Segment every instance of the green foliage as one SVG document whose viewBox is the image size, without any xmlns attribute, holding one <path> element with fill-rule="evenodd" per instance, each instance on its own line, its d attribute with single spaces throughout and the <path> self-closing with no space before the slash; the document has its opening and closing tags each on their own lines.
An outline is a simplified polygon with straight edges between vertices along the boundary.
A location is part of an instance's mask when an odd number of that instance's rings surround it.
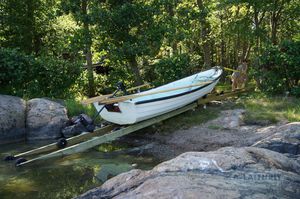
<svg viewBox="0 0 300 199">
<path fill-rule="evenodd" d="M 110 92 L 114 89 L 116 82 L 123 81 L 129 86 L 146 81 L 162 84 L 175 80 L 200 70 L 204 68 L 204 62 L 227 67 L 234 68 L 246 57 L 250 60 L 250 68 L 261 89 L 266 92 L 278 94 L 287 91 L 296 96 L 300 96 L 299 75 L 297 66 L 299 62 L 299 34 L 300 22 L 299 14 L 300 3 L 296 0 L 229 0 L 213 1 L 203 0 L 199 1 L 181 0 L 130 0 L 63 0 L 1 0 L 0 5 L 0 45 L 4 48 L 16 48 L 20 49 L 0 59 L 7 64 L 1 66 L 1 91 L 11 94 L 30 96 L 65 96 L 70 90 L 78 95 L 90 95 L 96 86 L 96 93 Z M 95 74 L 89 66 L 89 72 L 83 71 L 79 76 L 77 66 L 69 67 L 70 62 L 60 60 L 61 58 L 72 61 L 81 59 L 96 63 L 106 60 L 104 65 L 111 68 L 108 74 Z M 287 39 L 296 41 L 276 45 Z M 51 76 L 51 80 L 45 80 L 46 76 Z M 63 83 L 62 89 L 56 89 Z M 65 78 L 68 71 L 70 78 Z M 64 72 L 59 73 L 62 66 Z M 254 62 L 260 57 L 260 61 Z M 57 73 L 54 77 L 51 73 Z"/>
<path fill-rule="evenodd" d="M 96 114 L 97 113 L 95 108 L 93 107 L 95 106 L 89 105 L 85 106 L 80 103 L 80 102 L 73 99 L 68 99 L 64 101 L 65 103 L 65 105 L 68 111 L 68 117 L 70 118 L 74 116 L 78 116 L 78 115 L 83 113 L 93 118 Z"/>
<path fill-rule="evenodd" d="M 150 66 L 146 74 L 146 77 L 152 77 L 156 79 L 149 79 L 148 81 L 153 83 L 157 85 L 161 85 L 185 77 L 190 74 L 192 69 L 190 63 L 190 57 L 186 54 L 180 54 L 182 55 L 177 55 L 172 57 L 159 60 L 158 62 Z M 153 73 L 154 74 L 149 74 L 149 73 Z"/>
<path fill-rule="evenodd" d="M 14 48 L 18 48 L 27 53 L 33 53 L 40 54 L 43 48 L 52 44 L 47 42 L 48 38 L 54 30 L 52 26 L 51 27 L 52 22 L 55 18 L 55 14 L 57 1 L 53 0 L 28 0 L 24 1 L 14 0 L 4 0 L 1 4 L 1 9 L 0 38 L 3 37 L 4 38 L 2 44 L 3 47 Z"/>
<path fill-rule="evenodd" d="M 120 71 L 118 67 L 121 64 L 127 68 L 122 70 L 127 70 L 130 72 L 126 76 L 130 77 L 133 76 L 135 83 L 140 84 L 142 83 L 141 76 L 138 64 L 137 59 L 147 56 L 154 57 L 159 51 L 161 46 L 165 28 L 163 23 L 161 23 L 157 17 L 160 11 L 158 5 L 150 1 L 146 3 L 142 1 L 135 0 L 133 1 L 124 1 L 118 2 L 112 1 L 108 1 L 96 9 L 91 11 L 93 12 L 99 28 L 96 32 L 103 38 L 98 44 L 97 47 L 100 51 L 104 50 L 109 54 L 109 58 L 118 71 Z"/>
<path fill-rule="evenodd" d="M 0 48 L 0 76 L 1 92 L 7 94 L 28 97 L 51 97 L 62 98 L 66 97 L 70 94 L 69 89 L 74 83 L 80 74 L 80 65 L 77 63 L 73 63 L 63 60 L 51 57 L 42 56 L 35 59 L 32 55 L 27 55 L 15 49 Z"/>
<path fill-rule="evenodd" d="M 98 18 L 98 24 L 100 28 L 100 32 L 106 39 L 104 45 L 108 47 L 111 53 L 117 54 L 119 58 L 128 60 L 133 57 L 144 55 L 154 54 L 157 53 L 161 45 L 161 41 L 163 34 L 163 25 L 154 18 L 158 11 L 155 8 L 150 2 L 146 4 L 139 1 L 123 1 L 125 2 L 109 3 L 94 11 L 95 12 L 99 13 Z"/>
<path fill-rule="evenodd" d="M 260 58 L 260 63 L 259 67 L 255 68 L 254 76 L 259 79 L 259 84 L 261 89 L 267 93 L 276 94 L 282 94 L 287 91 L 288 91 L 295 95 L 300 96 L 300 60 L 300 41 L 284 41 L 278 46 L 271 46 L 266 49 L 264 53 Z"/>
<path fill-rule="evenodd" d="M 255 93 L 243 98 L 240 98 L 239 103 L 241 107 L 246 109 L 246 114 L 244 119 L 247 124 L 263 124 L 263 125 L 275 123 L 279 121 L 286 120 L 292 122 L 299 121 L 300 117 L 300 99 L 293 97 L 273 97 L 267 96 L 262 93 Z"/>
</svg>

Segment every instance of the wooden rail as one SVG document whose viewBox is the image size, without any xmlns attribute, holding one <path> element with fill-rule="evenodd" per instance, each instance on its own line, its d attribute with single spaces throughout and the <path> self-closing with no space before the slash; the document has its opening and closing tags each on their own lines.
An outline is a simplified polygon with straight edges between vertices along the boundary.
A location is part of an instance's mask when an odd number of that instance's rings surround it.
<svg viewBox="0 0 300 199">
<path fill-rule="evenodd" d="M 231 92 L 225 92 L 221 94 L 216 93 L 208 94 L 206 98 L 202 98 L 195 102 L 186 106 L 173 111 L 148 120 L 143 121 L 129 126 L 120 126 L 119 125 L 120 129 L 115 131 L 112 130 L 119 126 L 115 125 L 109 125 L 102 128 L 96 130 L 92 133 L 87 133 L 83 134 L 67 139 L 68 145 L 66 148 L 58 150 L 56 143 L 51 144 L 32 150 L 22 153 L 16 155 L 13 157 L 22 157 L 36 155 L 43 153 L 48 153 L 28 160 L 17 165 L 17 166 L 26 165 L 42 160 L 69 155 L 76 153 L 82 152 L 101 144 L 112 141 L 120 137 L 131 133 L 159 122 L 170 118 L 192 109 L 195 109 L 198 105 L 205 104 L 211 101 L 216 100 L 221 100 L 230 97 L 238 96 L 236 95 L 249 91 L 244 89 Z"/>
<path fill-rule="evenodd" d="M 89 139 L 95 136 L 99 136 L 108 132 L 109 132 L 114 129 L 118 125 L 109 125 L 102 128 L 97 129 L 92 133 L 86 132 L 82 134 L 72 137 L 67 139 L 68 146 L 70 146 L 81 142 Z M 57 147 L 57 143 L 51 143 L 51 144 L 43 146 L 39 148 L 28 151 L 13 156 L 15 157 L 15 158 L 31 156 L 31 155 L 35 155 L 47 152 L 56 151 L 54 150 L 60 149 Z"/>
<path fill-rule="evenodd" d="M 209 103 L 209 102 L 214 101 L 222 100 L 227 98 L 236 96 L 240 94 L 245 93 L 249 91 L 249 89 L 241 89 L 234 91 L 230 91 L 224 92 L 221 94 L 217 93 L 209 94 L 208 95 L 206 98 L 202 98 L 197 101 L 198 105 Z"/>
<path fill-rule="evenodd" d="M 119 130 L 108 133 L 101 136 L 94 137 L 91 139 L 82 143 L 79 143 L 63 149 L 47 154 L 28 160 L 17 165 L 18 166 L 26 165 L 35 162 L 56 157 L 60 157 L 73 154 L 76 153 L 82 152 L 89 149 L 106 142 L 112 141 L 119 137 L 129 134 L 133 132 L 152 125 L 166 119 L 170 118 L 187 111 L 193 109 L 197 107 L 197 103 L 194 103 L 189 105 L 171 112 L 139 123 L 126 127 L 122 128 Z"/>
</svg>

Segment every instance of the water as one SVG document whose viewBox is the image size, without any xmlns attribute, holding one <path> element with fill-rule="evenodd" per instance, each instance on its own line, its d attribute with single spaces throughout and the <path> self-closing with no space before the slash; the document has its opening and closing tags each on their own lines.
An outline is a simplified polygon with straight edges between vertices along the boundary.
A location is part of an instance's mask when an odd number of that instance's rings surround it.
<svg viewBox="0 0 300 199">
<path fill-rule="evenodd" d="M 48 160 L 22 167 L 15 167 L 13 163 L 8 163 L 1 160 L 0 163 L 0 199 L 38 199 L 42 198 L 53 199 L 58 199 L 71 198 L 83 193 L 92 188 L 99 186 L 108 179 L 120 173 L 136 168 L 147 170 L 153 168 L 158 162 L 152 157 L 143 157 L 136 155 L 130 155 L 125 153 L 111 152 L 112 151 L 121 151 L 129 146 L 125 146 L 108 144 L 106 145 L 102 145 L 83 153 L 76 154 L 62 158 Z M 44 143 L 38 143 L 30 144 L 21 143 L 2 146 L 0 146 L 0 153 L 1 159 L 9 154 L 14 154 L 37 147 L 37 145 L 41 145 Z"/>
</svg>

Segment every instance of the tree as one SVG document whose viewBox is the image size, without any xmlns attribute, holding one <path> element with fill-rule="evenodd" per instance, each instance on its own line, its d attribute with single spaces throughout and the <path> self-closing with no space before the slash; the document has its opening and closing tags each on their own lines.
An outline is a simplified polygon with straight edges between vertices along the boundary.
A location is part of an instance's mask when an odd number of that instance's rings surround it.
<svg viewBox="0 0 300 199">
<path fill-rule="evenodd" d="M 82 41 L 81 42 L 81 43 L 83 51 L 86 61 L 87 65 L 88 77 L 88 96 L 90 97 L 95 96 L 95 90 L 93 70 L 92 61 L 93 57 L 92 56 L 92 43 L 93 37 L 92 32 L 90 29 L 92 25 L 94 25 L 93 17 L 94 19 L 94 17 L 90 11 L 93 7 L 98 5 L 97 1 L 89 0 L 68 0 L 66 1 L 62 1 L 62 6 L 63 10 L 67 13 L 71 13 L 77 23 L 81 27 L 78 31 L 77 37 L 78 35 L 79 39 L 76 40 Z"/>
<path fill-rule="evenodd" d="M 203 50 L 204 59 L 204 63 L 205 67 L 211 67 L 211 61 L 210 56 L 211 52 L 210 45 L 209 37 L 210 31 L 210 25 L 208 21 L 208 9 L 205 5 L 206 1 L 205 3 L 204 0 L 197 0 L 197 4 L 199 8 L 200 12 L 200 16 L 199 19 L 201 27 L 202 46 Z"/>
<path fill-rule="evenodd" d="M 138 62 L 138 58 L 145 56 L 152 56 L 157 54 L 161 45 L 164 32 L 163 24 L 154 17 L 159 13 L 159 8 L 150 2 L 145 3 L 142 1 L 135 0 L 131 1 L 108 1 L 107 3 L 103 3 L 100 10 L 95 10 L 95 13 L 99 13 L 97 18 L 99 29 L 99 33 L 102 37 L 103 41 L 101 46 L 110 54 L 110 57 L 114 57 L 115 61 L 120 62 L 125 61 L 125 63 L 129 68 L 134 76 L 136 85 L 142 84 L 143 82 Z"/>
<path fill-rule="evenodd" d="M 276 45 L 278 41 L 277 37 L 278 27 L 279 29 L 280 20 L 286 4 L 290 3 L 290 0 L 273 0 L 272 3 L 271 5 L 270 3 L 270 17 L 271 35 L 271 40 L 274 45 Z"/>
<path fill-rule="evenodd" d="M 0 24 L 1 30 L 0 29 L 1 46 L 6 47 L 14 48 L 18 48 L 29 54 L 34 53 L 37 55 L 41 54 L 42 48 L 46 46 L 45 39 L 52 28 L 51 24 L 55 18 L 55 13 L 57 2 L 54 0 L 25 0 L 21 1 L 17 0 L 2 0 L 1 3 L 1 20 Z"/>
</svg>

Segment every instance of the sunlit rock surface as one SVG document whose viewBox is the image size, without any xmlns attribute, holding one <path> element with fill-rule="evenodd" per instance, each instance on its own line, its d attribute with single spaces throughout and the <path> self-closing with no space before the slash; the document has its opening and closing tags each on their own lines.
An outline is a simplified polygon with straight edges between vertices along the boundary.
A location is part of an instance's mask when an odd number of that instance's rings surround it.
<svg viewBox="0 0 300 199">
<path fill-rule="evenodd" d="M 211 126 L 212 125 L 219 126 L 225 129 L 232 129 L 239 128 L 242 124 L 243 126 L 243 118 L 246 111 L 243 109 L 235 109 L 231 110 L 226 110 L 221 112 L 221 116 L 213 120 L 207 122 L 206 124 Z"/>
<path fill-rule="evenodd" d="M 300 194 L 300 165 L 292 159 L 290 159 L 282 154 L 265 149 L 251 147 L 239 148 L 228 147 L 210 152 L 187 152 L 171 160 L 161 163 L 149 171 L 135 170 L 121 174 L 109 180 L 100 187 L 92 190 L 78 197 L 79 199 L 98 198 L 196 198 L 280 198 L 297 198 Z"/>
<path fill-rule="evenodd" d="M 282 153 L 287 153 L 296 155 L 300 154 L 300 122 L 295 122 L 287 124 L 278 127 L 277 129 L 276 127 L 276 133 L 264 139 L 259 141 L 252 146 L 254 146 L 268 149 Z"/>
<path fill-rule="evenodd" d="M 27 131 L 27 139 L 31 140 L 40 139 L 49 139 L 56 138 L 61 136 L 61 130 L 65 125 L 68 119 L 67 115 L 67 111 L 65 107 L 60 104 L 46 99 L 36 98 L 37 99 L 32 99 L 27 102 L 27 116 L 26 121 Z"/>
<path fill-rule="evenodd" d="M 26 139 L 25 138 L 25 116 L 26 102 L 20 98 L 18 97 L 11 96 L 5 95 L 0 95 L 0 144 L 2 144 L 21 141 Z"/>
</svg>

